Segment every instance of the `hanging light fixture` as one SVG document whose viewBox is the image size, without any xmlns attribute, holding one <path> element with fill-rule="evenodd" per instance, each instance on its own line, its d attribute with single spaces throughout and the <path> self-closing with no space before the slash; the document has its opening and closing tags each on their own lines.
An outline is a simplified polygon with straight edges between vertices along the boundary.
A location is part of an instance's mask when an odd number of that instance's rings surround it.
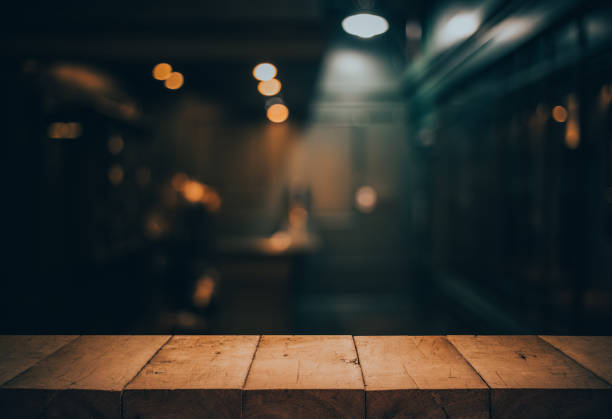
<svg viewBox="0 0 612 419">
<path fill-rule="evenodd" d="M 360 13 L 345 18 L 342 22 L 343 29 L 349 34 L 363 38 L 371 38 L 386 32 L 389 27 L 389 25 L 386 19 L 380 16 L 368 13 Z"/>
</svg>

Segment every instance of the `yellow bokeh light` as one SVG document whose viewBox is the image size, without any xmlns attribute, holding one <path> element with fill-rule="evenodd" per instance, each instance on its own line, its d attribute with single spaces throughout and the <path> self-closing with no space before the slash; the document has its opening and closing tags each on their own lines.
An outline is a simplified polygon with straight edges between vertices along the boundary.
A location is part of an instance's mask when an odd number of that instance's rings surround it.
<svg viewBox="0 0 612 419">
<path fill-rule="evenodd" d="M 253 72 L 253 76 L 258 80 L 263 81 L 267 81 L 272 79 L 276 76 L 277 72 L 276 68 L 273 64 L 269 63 L 261 63 L 254 67 Z"/>
<path fill-rule="evenodd" d="M 169 78 L 172 73 L 172 66 L 166 63 L 159 63 L 154 67 L 153 72 L 153 77 L 157 80 L 165 80 Z"/>
<path fill-rule="evenodd" d="M 167 88 L 171 90 L 176 90 L 180 88 L 183 84 L 184 82 L 184 78 L 181 72 L 172 72 L 169 76 L 165 81 L 164 83 L 166 87 Z"/>
<path fill-rule="evenodd" d="M 278 80 L 273 78 L 273 79 L 265 81 L 261 81 L 258 85 L 258 90 L 262 95 L 267 96 L 273 96 L 279 93 L 281 89 L 281 82 Z"/>
<path fill-rule="evenodd" d="M 562 123 L 566 121 L 567 119 L 567 110 L 562 106 L 555 106 L 552 111 L 552 115 L 555 121 Z"/>
<path fill-rule="evenodd" d="M 267 118 L 272 122 L 277 123 L 281 123 L 287 120 L 289 114 L 289 110 L 285 105 L 281 104 L 274 104 L 268 108 L 267 113 Z"/>
</svg>

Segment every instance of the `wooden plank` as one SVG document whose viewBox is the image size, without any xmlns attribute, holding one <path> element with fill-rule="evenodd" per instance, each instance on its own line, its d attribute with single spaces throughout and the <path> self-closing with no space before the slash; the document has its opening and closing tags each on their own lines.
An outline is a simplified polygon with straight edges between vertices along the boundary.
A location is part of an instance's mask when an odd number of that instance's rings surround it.
<svg viewBox="0 0 612 419">
<path fill-rule="evenodd" d="M 37 362 L 56 351 L 78 337 L 77 335 L 0 335 L 0 385 L 3 384 L 34 365 Z"/>
<path fill-rule="evenodd" d="M 575 360 L 580 364 L 593 372 L 599 377 L 604 379 L 608 384 L 612 384 L 612 336 L 539 336 L 544 340 Z"/>
<path fill-rule="evenodd" d="M 174 336 L 164 347 L 126 388 L 123 402 L 125 418 L 203 418 L 207 417 L 224 418 L 235 418 L 241 415 L 241 398 L 242 388 L 260 336 Z"/>
<path fill-rule="evenodd" d="M 471 418 L 485 418 L 489 416 L 488 387 L 450 343 L 442 336 L 355 336 L 355 342 L 365 382 L 367 417 L 378 418 L 386 417 Z"/>
<path fill-rule="evenodd" d="M 364 417 L 364 386 L 352 336 L 263 336 L 259 345 L 245 385 L 244 402 L 244 416 L 248 418 L 263 417 L 290 418 L 301 418 Z"/>
<path fill-rule="evenodd" d="M 611 387 L 536 336 L 448 336 L 449 340 L 476 370 L 491 388 L 491 412 L 493 417 L 603 417 L 612 407 Z"/>
<path fill-rule="evenodd" d="M 118 418 L 121 414 L 120 404 L 122 388 L 132 379 L 163 344 L 168 340 L 169 336 L 81 336 L 43 360 L 22 374 L 3 385 L 0 391 L 0 401 L 3 407 L 3 417 L 85 417 Z"/>
</svg>

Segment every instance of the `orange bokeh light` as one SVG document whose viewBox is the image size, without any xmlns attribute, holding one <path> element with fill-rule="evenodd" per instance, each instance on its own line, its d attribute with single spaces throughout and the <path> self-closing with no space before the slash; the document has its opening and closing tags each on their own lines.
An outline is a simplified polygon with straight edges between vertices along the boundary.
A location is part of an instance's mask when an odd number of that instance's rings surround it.
<svg viewBox="0 0 612 419">
<path fill-rule="evenodd" d="M 159 63 L 154 67 L 153 72 L 153 77 L 157 80 L 165 80 L 169 78 L 172 73 L 172 66 L 167 63 Z"/>
<path fill-rule="evenodd" d="M 282 86 L 280 81 L 276 79 L 270 79 L 272 80 L 262 81 L 258 84 L 258 90 L 262 95 L 267 96 L 274 96 L 280 92 Z"/>
<path fill-rule="evenodd" d="M 567 119 L 568 114 L 566 109 L 562 106 L 555 106 L 552 111 L 552 115 L 555 121 L 562 123 L 566 121 Z"/>
<path fill-rule="evenodd" d="M 267 113 L 267 118 L 272 122 L 277 123 L 281 123 L 287 120 L 289 114 L 289 110 L 285 105 L 281 104 L 274 104 L 268 108 Z"/>
<path fill-rule="evenodd" d="M 205 191 L 204 185 L 197 181 L 190 180 L 185 183 L 182 188 L 183 196 L 184 194 L 185 199 L 193 203 L 199 202 L 203 198 Z"/>
<path fill-rule="evenodd" d="M 172 72 L 169 76 L 165 81 L 164 83 L 166 87 L 167 88 L 171 90 L 176 90 L 183 86 L 184 80 L 182 73 L 178 72 Z"/>
</svg>

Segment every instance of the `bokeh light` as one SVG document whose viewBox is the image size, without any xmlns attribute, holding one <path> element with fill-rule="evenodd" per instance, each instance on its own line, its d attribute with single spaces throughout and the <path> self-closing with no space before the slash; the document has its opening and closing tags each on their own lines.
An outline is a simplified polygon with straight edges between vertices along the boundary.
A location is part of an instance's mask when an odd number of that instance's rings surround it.
<svg viewBox="0 0 612 419">
<path fill-rule="evenodd" d="M 189 180 L 183 185 L 182 190 L 184 196 L 187 201 L 194 203 L 201 201 L 205 193 L 205 188 L 199 181 Z"/>
<path fill-rule="evenodd" d="M 278 103 L 270 106 L 267 111 L 267 118 L 272 122 L 277 123 L 281 123 L 287 120 L 289 115 L 289 111 L 287 107 L 283 104 Z"/>
<path fill-rule="evenodd" d="M 261 63 L 254 67 L 253 72 L 253 76 L 258 80 L 263 81 L 267 81 L 272 79 L 276 76 L 277 72 L 276 68 L 273 64 L 269 63 Z"/>
<path fill-rule="evenodd" d="M 376 190 L 370 186 L 361 186 L 357 191 L 355 195 L 355 203 L 358 210 L 364 213 L 369 213 L 373 211 L 376 206 L 378 198 Z"/>
<path fill-rule="evenodd" d="M 52 139 L 75 139 L 81 136 L 82 131 L 82 127 L 80 123 L 76 122 L 55 122 L 50 124 L 47 131 L 48 137 Z"/>
<path fill-rule="evenodd" d="M 275 252 L 282 252 L 286 250 L 291 246 L 292 240 L 291 236 L 288 232 L 282 231 L 278 231 L 271 236 L 269 240 L 270 249 Z"/>
<path fill-rule="evenodd" d="M 554 120 L 560 123 L 566 122 L 568 114 L 566 109 L 562 106 L 555 106 L 552 111 L 552 115 Z"/>
<path fill-rule="evenodd" d="M 108 178 L 111 184 L 117 186 L 123 182 L 124 176 L 124 171 L 122 166 L 120 165 L 114 165 L 109 168 L 108 174 Z"/>
<path fill-rule="evenodd" d="M 179 72 L 172 72 L 169 76 L 164 82 L 164 83 L 166 87 L 167 88 L 171 90 L 176 90 L 183 86 L 184 80 L 183 74 Z"/>
<path fill-rule="evenodd" d="M 258 85 L 258 90 L 262 95 L 267 96 L 273 96 L 279 93 L 282 86 L 279 80 L 273 78 L 273 79 L 265 81 L 261 81 Z"/>
<path fill-rule="evenodd" d="M 166 63 L 159 63 L 154 67 L 153 72 L 153 77 L 157 80 L 165 80 L 169 78 L 172 73 L 172 68 L 170 64 Z"/>
<path fill-rule="evenodd" d="M 117 135 L 112 135 L 109 139 L 107 143 L 107 147 L 110 153 L 114 155 L 116 155 L 120 153 L 124 148 L 124 142 L 121 136 Z"/>
</svg>

